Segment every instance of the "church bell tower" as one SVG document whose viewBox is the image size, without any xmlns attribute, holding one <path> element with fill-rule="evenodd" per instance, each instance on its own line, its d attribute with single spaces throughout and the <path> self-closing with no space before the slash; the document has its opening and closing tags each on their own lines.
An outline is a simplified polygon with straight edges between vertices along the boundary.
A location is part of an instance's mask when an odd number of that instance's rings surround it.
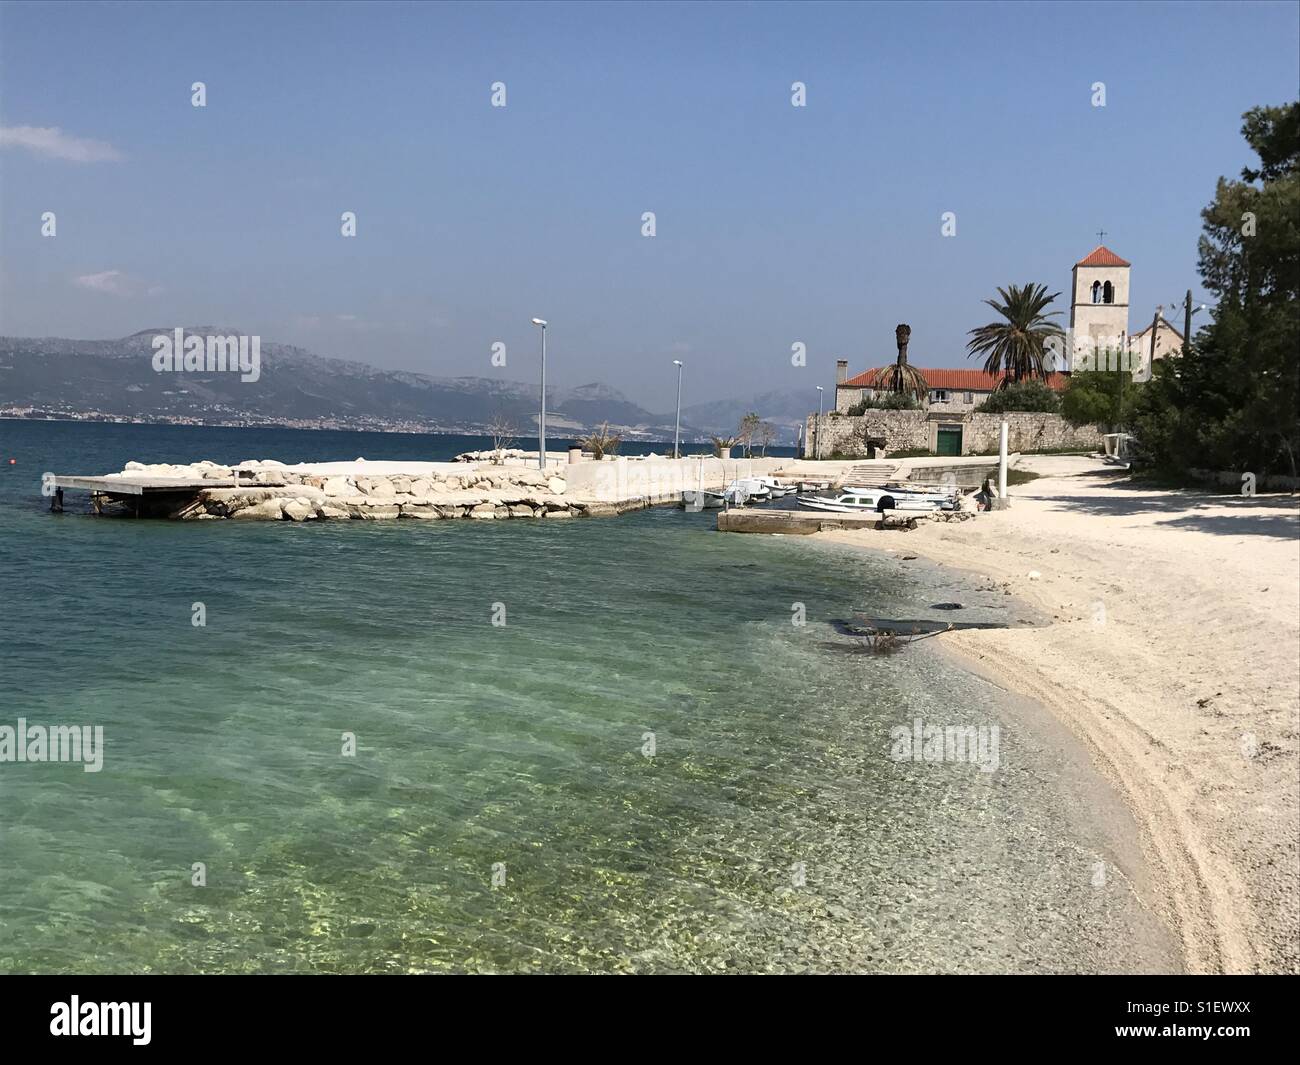
<svg viewBox="0 0 1300 1065">
<path fill-rule="evenodd" d="M 1090 254 L 1075 264 L 1072 274 L 1072 296 L 1070 323 L 1073 347 L 1070 369 L 1074 369 L 1081 355 L 1101 356 L 1103 360 L 1108 349 L 1117 356 L 1127 349 L 1130 263 L 1099 244 Z"/>
</svg>

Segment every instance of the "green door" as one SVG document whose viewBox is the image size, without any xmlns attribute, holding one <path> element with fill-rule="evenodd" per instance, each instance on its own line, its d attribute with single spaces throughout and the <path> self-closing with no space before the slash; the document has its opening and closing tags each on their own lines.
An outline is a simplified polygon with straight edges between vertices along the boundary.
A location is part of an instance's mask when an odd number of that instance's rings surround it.
<svg viewBox="0 0 1300 1065">
<path fill-rule="evenodd" d="M 958 425 L 939 425 L 937 432 L 937 446 L 936 453 L 940 456 L 960 456 L 962 452 L 962 427 Z"/>
</svg>

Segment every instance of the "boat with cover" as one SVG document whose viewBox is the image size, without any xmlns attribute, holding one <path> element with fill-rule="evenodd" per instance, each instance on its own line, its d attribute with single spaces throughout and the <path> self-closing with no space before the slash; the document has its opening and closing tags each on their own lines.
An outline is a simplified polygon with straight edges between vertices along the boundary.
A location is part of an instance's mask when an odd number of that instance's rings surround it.
<svg viewBox="0 0 1300 1065">
<path fill-rule="evenodd" d="M 896 509 L 906 509 L 897 502 L 901 500 L 932 502 L 944 510 L 956 509 L 961 491 L 955 486 L 934 487 L 900 484 L 894 481 L 883 485 L 873 486 L 857 485 L 844 487 L 841 491 L 845 493 L 870 493 L 885 492 L 894 498 L 897 504 Z"/>
<path fill-rule="evenodd" d="M 724 490 L 724 494 L 740 496 L 740 504 L 761 502 L 772 498 L 770 489 L 758 478 L 743 478 L 732 481 Z M 733 505 L 737 505 L 736 499 L 728 499 Z"/>
<path fill-rule="evenodd" d="M 920 498 L 913 494 L 896 493 L 888 489 L 855 488 L 846 488 L 832 496 L 796 496 L 796 502 L 803 509 L 844 513 L 882 513 L 893 511 L 931 513 L 941 509 L 941 503 L 932 499 Z"/>
</svg>

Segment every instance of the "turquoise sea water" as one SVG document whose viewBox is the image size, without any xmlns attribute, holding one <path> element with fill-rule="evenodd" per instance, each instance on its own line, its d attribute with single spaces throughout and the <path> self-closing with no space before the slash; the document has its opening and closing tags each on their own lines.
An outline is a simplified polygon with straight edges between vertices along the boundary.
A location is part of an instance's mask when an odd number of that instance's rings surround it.
<svg viewBox="0 0 1300 1065">
<path fill-rule="evenodd" d="M 712 516 L 665 509 L 579 522 L 175 523 L 106 518 L 48 513 L 38 490 L 42 471 L 104 473 L 128 460 L 436 458 L 426 437 L 23 423 L 0 421 L 0 642 L 5 723 L 102 725 L 105 767 L 0 762 L 0 970 L 52 972 L 492 972 L 1099 971 L 1176 968 L 1170 940 L 1134 896 L 1130 828 L 1069 745 L 998 689 L 960 670 L 929 641 L 888 659 L 860 654 L 830 623 L 859 609 L 884 617 L 947 617 L 932 604 L 961 601 L 963 620 L 1029 621 L 1001 591 L 927 565 L 800 540 L 716 534 Z M 889 730 L 919 718 L 935 724 L 1000 726 L 1000 768 L 891 761 Z M 206 887 L 191 885 L 193 863 L 206 865 Z M 342 756 L 343 733 L 356 735 L 356 757 Z M 205 605 L 206 627 L 191 624 L 195 602 Z"/>
</svg>

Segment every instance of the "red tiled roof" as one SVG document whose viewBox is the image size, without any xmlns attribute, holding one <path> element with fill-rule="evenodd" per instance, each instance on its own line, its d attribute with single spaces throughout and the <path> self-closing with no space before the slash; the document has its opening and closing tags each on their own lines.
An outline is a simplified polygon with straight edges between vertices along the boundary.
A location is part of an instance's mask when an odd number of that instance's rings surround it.
<svg viewBox="0 0 1300 1065">
<path fill-rule="evenodd" d="M 990 392 L 996 389 L 1002 380 L 1000 376 L 990 375 L 979 369 L 927 369 L 918 367 L 930 389 L 946 389 L 956 391 L 977 391 Z M 880 373 L 880 369 L 873 369 L 858 375 L 842 383 L 837 387 L 868 388 L 875 387 L 876 375 Z M 1059 392 L 1065 388 L 1068 377 L 1061 373 L 1053 372 L 1048 374 L 1047 383 L 1049 388 Z"/>
<path fill-rule="evenodd" d="M 1077 266 L 1100 267 L 1130 267 L 1131 265 L 1128 261 L 1124 260 L 1104 246 L 1100 245 L 1087 256 L 1076 264 Z"/>
</svg>

